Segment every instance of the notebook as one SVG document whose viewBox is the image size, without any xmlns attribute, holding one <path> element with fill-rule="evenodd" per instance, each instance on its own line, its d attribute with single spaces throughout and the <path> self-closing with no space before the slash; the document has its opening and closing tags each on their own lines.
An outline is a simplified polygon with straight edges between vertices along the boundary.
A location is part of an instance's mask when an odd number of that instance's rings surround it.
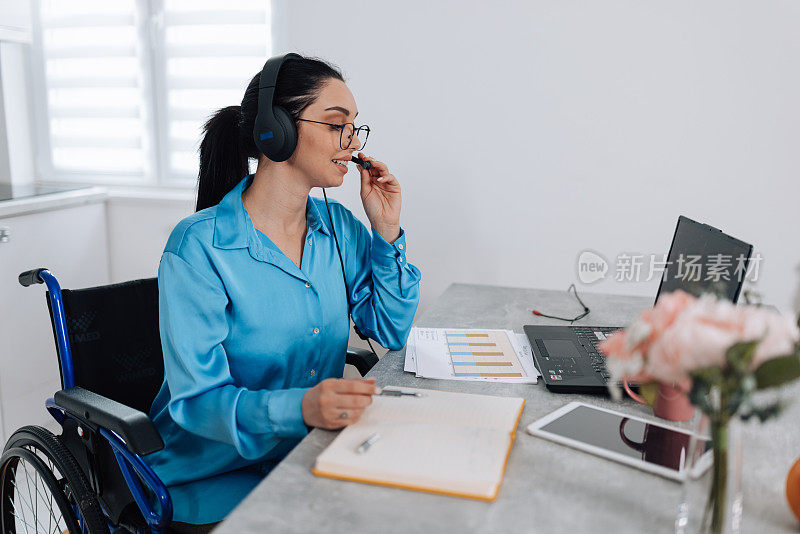
<svg viewBox="0 0 800 534">
<path fill-rule="evenodd" d="M 523 398 L 501 397 L 389 386 L 385 388 L 422 393 L 423 397 L 396 397 L 376 396 L 359 421 L 345 428 L 319 456 L 312 471 L 315 475 L 491 501 L 496 499 L 524 403 Z M 377 433 L 381 436 L 365 452 L 357 452 L 359 446 Z"/>
</svg>

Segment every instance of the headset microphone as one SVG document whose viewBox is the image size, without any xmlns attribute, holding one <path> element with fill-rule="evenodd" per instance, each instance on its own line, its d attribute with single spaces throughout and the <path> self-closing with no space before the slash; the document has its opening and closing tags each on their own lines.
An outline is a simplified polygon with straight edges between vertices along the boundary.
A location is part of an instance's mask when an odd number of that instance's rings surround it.
<svg viewBox="0 0 800 534">
<path fill-rule="evenodd" d="M 361 166 L 366 170 L 370 170 L 372 166 L 370 162 L 366 161 L 354 156 L 351 156 L 351 161 Z"/>
</svg>

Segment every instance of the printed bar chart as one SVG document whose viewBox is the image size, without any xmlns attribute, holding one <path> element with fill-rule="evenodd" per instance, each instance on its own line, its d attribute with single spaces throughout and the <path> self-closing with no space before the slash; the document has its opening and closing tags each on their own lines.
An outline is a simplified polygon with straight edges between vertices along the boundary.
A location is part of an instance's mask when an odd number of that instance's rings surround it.
<svg viewBox="0 0 800 534">
<path fill-rule="evenodd" d="M 418 377 L 470 381 L 483 381 L 513 383 L 536 383 L 538 374 L 534 365 L 528 339 L 525 334 L 518 334 L 511 330 L 488 329 L 428 328 L 413 327 L 406 348 L 405 371 L 414 373 Z"/>
<path fill-rule="evenodd" d="M 526 376 L 516 352 L 504 332 L 496 332 L 492 331 L 467 333 L 465 332 L 445 332 L 448 351 L 453 369 L 454 377 L 522 377 Z"/>
</svg>

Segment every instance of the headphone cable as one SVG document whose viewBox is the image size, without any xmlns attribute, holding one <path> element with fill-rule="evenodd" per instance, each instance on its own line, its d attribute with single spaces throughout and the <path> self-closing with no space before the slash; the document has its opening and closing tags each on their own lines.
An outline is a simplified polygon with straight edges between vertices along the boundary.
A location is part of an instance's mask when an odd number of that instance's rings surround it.
<svg viewBox="0 0 800 534">
<path fill-rule="evenodd" d="M 574 283 L 569 286 L 567 290 L 568 294 L 571 289 L 575 297 L 580 304 L 583 308 L 583 313 L 579 314 L 573 318 L 568 318 L 557 316 L 545 314 L 535 309 L 531 310 L 532 314 L 538 316 L 550 318 L 565 321 L 572 323 L 585 317 L 590 313 L 590 310 L 579 297 Z"/>
<path fill-rule="evenodd" d="M 348 286 L 345 273 L 345 268 L 343 263 L 343 259 L 334 227 L 331 212 L 329 206 L 325 188 L 322 188 L 322 190 L 329 219 L 331 228 L 340 262 L 348 307 L 348 321 L 350 317 L 351 304 Z M 358 326 L 353 322 L 353 328 L 356 334 L 363 340 L 367 341 L 371 351 L 376 358 L 378 357 L 376 352 L 371 343 L 370 339 L 359 330 Z"/>
</svg>

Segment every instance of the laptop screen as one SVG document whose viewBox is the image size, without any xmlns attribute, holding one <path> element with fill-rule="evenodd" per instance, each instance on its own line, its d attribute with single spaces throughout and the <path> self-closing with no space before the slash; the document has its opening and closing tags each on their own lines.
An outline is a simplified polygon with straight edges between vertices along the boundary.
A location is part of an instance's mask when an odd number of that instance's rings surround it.
<svg viewBox="0 0 800 534">
<path fill-rule="evenodd" d="M 704 293 L 712 293 L 736 303 L 744 280 L 752 251 L 752 246 L 725 234 L 721 231 L 708 225 L 697 222 L 680 215 L 655 302 L 660 295 L 681 289 L 697 297 Z"/>
</svg>

